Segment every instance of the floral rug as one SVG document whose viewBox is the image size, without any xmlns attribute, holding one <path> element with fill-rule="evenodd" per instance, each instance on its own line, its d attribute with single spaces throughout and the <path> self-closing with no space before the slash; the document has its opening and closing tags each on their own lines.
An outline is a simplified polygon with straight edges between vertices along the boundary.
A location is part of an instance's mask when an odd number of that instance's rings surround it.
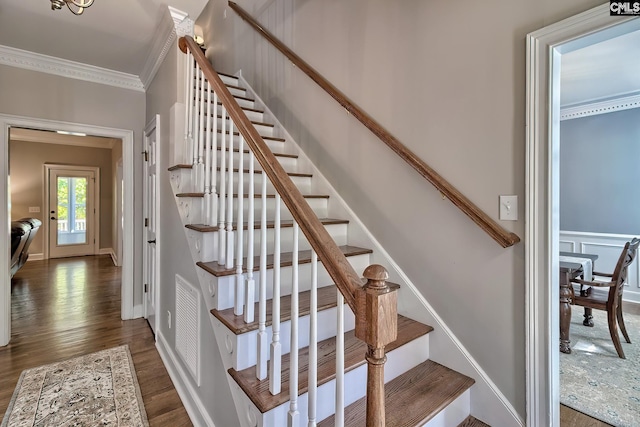
<svg viewBox="0 0 640 427">
<path fill-rule="evenodd" d="M 636 427 L 640 425 L 640 316 L 625 313 L 623 318 L 632 343 L 628 345 L 620 333 L 621 342 L 626 359 L 619 359 L 609 334 L 606 312 L 599 310 L 593 310 L 594 328 L 582 326 L 584 312 L 582 307 L 572 305 L 572 319 L 570 333 L 572 354 L 560 353 L 560 399 L 561 403 L 585 414 L 617 427 Z"/>
<path fill-rule="evenodd" d="M 0 427 L 53 426 L 108 426 L 129 427 L 148 426 L 148 423 L 129 349 L 126 345 L 23 371 Z"/>
</svg>

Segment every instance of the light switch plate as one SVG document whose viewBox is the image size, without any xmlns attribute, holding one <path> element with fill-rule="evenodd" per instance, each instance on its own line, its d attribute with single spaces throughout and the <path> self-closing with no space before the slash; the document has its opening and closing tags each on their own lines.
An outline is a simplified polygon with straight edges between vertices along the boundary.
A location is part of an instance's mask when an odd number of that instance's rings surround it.
<svg viewBox="0 0 640 427">
<path fill-rule="evenodd" d="M 500 206 L 499 215 L 500 220 L 505 220 L 516 221 L 518 218 L 518 210 L 517 195 L 511 195 L 509 196 L 499 196 L 499 202 Z"/>
<path fill-rule="evenodd" d="M 29 207 L 29 213 L 39 213 L 40 211 L 40 207 L 38 206 L 34 207 Z"/>
</svg>

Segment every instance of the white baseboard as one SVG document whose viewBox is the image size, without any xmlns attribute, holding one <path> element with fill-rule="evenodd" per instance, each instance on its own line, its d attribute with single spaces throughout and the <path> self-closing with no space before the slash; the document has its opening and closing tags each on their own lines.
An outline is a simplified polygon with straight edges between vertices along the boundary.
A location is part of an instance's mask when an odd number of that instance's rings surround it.
<svg viewBox="0 0 640 427">
<path fill-rule="evenodd" d="M 118 266 L 117 257 L 113 249 L 111 248 L 100 248 L 99 251 L 99 255 L 110 255 L 112 259 L 113 264 L 116 266 Z"/>
<path fill-rule="evenodd" d="M 187 372 L 182 367 L 179 360 L 170 347 L 160 331 L 158 329 L 156 346 L 172 381 L 185 408 L 192 422 L 196 427 L 200 426 L 215 427 L 215 425 L 208 413 L 205 406 L 189 381 Z"/>
<path fill-rule="evenodd" d="M 27 262 L 32 261 L 43 260 L 44 258 L 44 254 L 42 253 L 30 253 L 28 258 L 27 261 Z"/>
</svg>

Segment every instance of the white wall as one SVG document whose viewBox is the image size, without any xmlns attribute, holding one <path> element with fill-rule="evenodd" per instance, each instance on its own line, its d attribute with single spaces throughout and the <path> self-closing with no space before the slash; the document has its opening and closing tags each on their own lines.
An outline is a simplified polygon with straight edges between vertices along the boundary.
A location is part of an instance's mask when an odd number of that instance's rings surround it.
<svg viewBox="0 0 640 427">
<path fill-rule="evenodd" d="M 142 186 L 141 164 L 142 138 L 145 116 L 145 93 L 22 69 L 0 65 L 0 113 L 26 117 L 130 130 L 134 131 L 134 191 Z M 142 218 L 141 197 L 134 193 L 134 254 L 141 254 L 142 230 Z M 134 305 L 142 304 L 142 261 L 134 263 Z"/>
<path fill-rule="evenodd" d="M 529 32 L 600 4 L 595 0 L 459 2 L 440 0 L 417 2 L 392 2 L 381 0 L 327 1 L 279 0 L 237 2 L 354 101 L 493 218 L 498 218 L 498 195 L 515 193 L 520 199 L 519 222 L 501 222 L 504 227 L 524 238 L 525 36 Z M 211 0 L 196 23 L 204 29 L 207 54 L 218 71 L 234 73 L 239 69 L 317 166 L 405 272 L 523 417 L 525 410 L 525 355 L 524 244 L 504 250 L 406 165 L 277 52 L 268 46 L 221 0 Z"/>
<path fill-rule="evenodd" d="M 158 131 L 160 142 L 160 162 L 158 166 L 158 179 L 160 203 L 158 243 L 157 247 L 160 252 L 160 302 L 158 311 L 159 323 L 160 345 L 166 345 L 166 350 L 173 353 L 172 362 L 181 366 L 168 366 L 168 370 L 181 371 L 185 373 L 181 380 L 186 383 L 175 386 L 192 392 L 191 400 L 182 402 L 186 405 L 200 405 L 199 410 L 208 412 L 202 418 L 192 419 L 195 425 L 205 425 L 209 418 L 218 426 L 232 426 L 239 425 L 225 371 L 216 342 L 210 319 L 211 314 L 206 308 L 203 297 L 200 313 L 201 335 L 200 371 L 202 380 L 199 387 L 189 374 L 186 366 L 182 362 L 175 349 L 175 325 L 169 326 L 167 319 L 169 312 L 175 320 L 175 276 L 178 274 L 199 289 L 199 285 L 195 262 L 191 256 L 185 232 L 172 191 L 168 169 L 172 158 L 170 145 L 171 133 L 171 107 L 178 101 L 184 101 L 178 96 L 182 89 L 178 84 L 178 67 L 183 66 L 183 55 L 174 43 L 147 91 L 147 121 L 151 120 L 156 114 L 160 114 L 160 127 Z"/>
</svg>

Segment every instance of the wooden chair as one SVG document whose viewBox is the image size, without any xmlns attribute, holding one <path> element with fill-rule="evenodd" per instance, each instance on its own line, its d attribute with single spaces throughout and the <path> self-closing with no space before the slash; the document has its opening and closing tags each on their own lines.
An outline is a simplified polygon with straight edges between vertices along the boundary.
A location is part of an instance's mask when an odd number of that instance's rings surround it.
<svg viewBox="0 0 640 427">
<path fill-rule="evenodd" d="M 622 308 L 622 298 L 624 285 L 627 279 L 628 267 L 635 259 L 640 242 L 639 238 L 635 238 L 626 244 L 612 274 L 597 272 L 593 272 L 593 276 L 610 277 L 610 281 L 605 282 L 599 281 L 587 281 L 579 279 L 572 280 L 576 289 L 573 289 L 572 304 L 585 307 L 585 322 L 589 321 L 586 309 L 599 309 L 607 312 L 609 331 L 619 357 L 626 359 L 620 341 L 617 329 L 619 327 L 627 343 L 631 343 L 624 322 Z"/>
</svg>

